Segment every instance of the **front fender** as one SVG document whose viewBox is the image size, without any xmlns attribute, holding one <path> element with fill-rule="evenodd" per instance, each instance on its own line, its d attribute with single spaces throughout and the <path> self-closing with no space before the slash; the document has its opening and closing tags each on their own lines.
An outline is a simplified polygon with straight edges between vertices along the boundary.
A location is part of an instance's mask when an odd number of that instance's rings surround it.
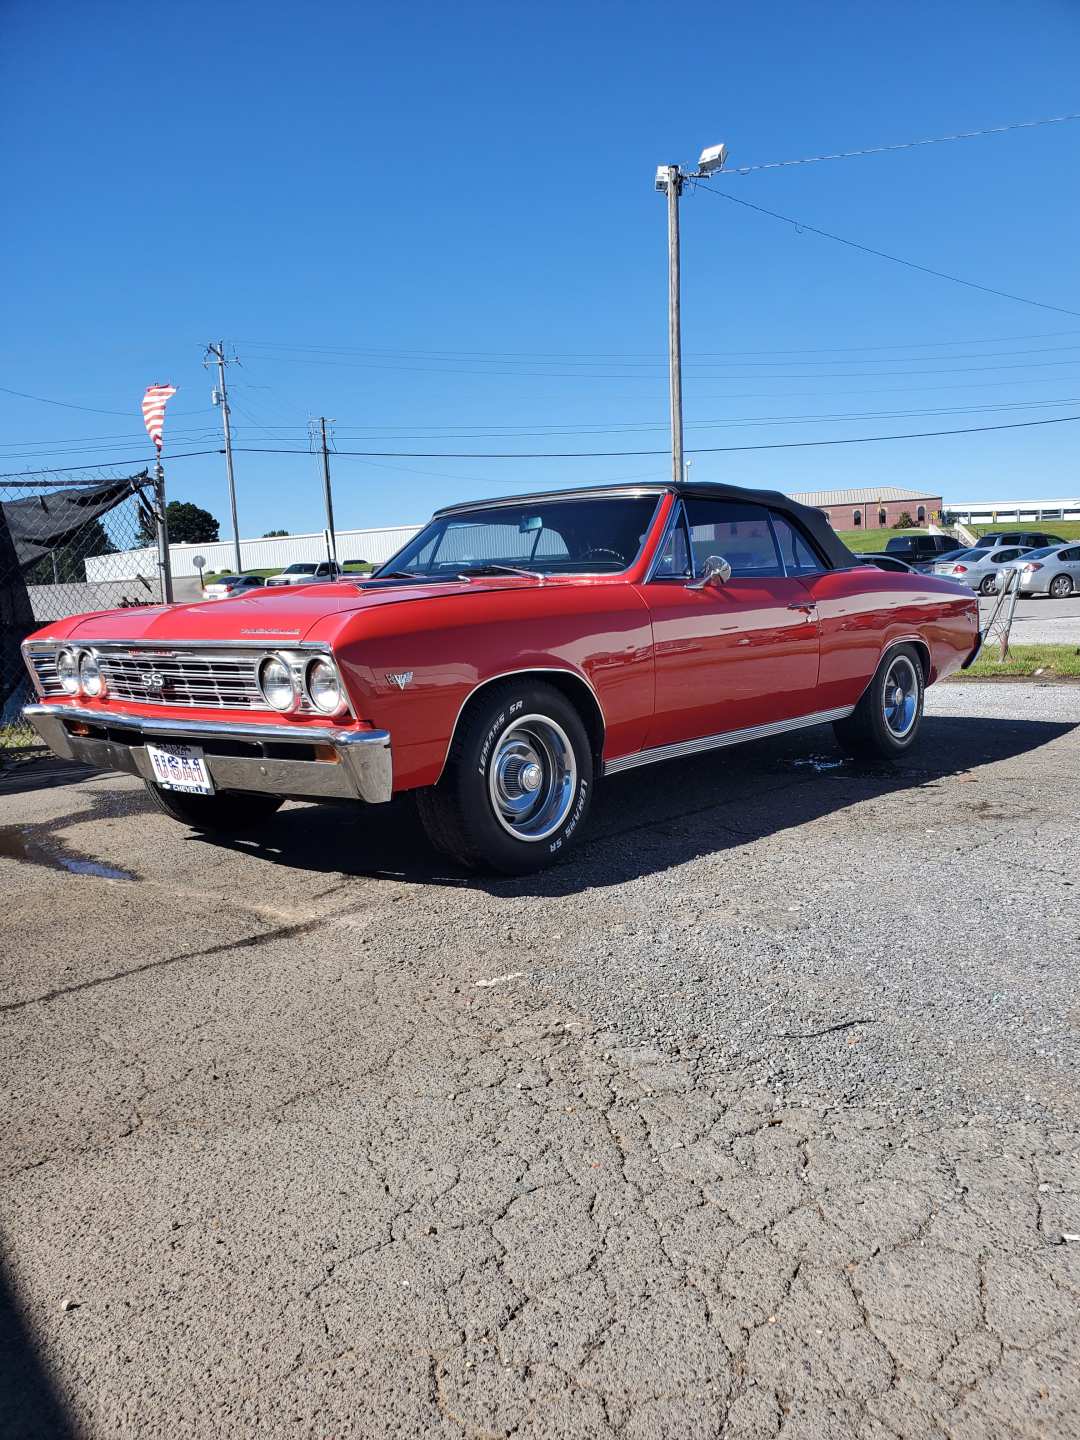
<svg viewBox="0 0 1080 1440">
<path fill-rule="evenodd" d="M 308 639 L 327 639 L 332 646 L 356 714 L 392 735 L 396 790 L 434 784 L 440 776 L 459 715 L 477 689 L 495 678 L 527 672 L 571 674 L 592 690 L 603 716 L 606 752 L 619 753 L 641 747 L 651 711 L 653 687 L 651 629 L 645 605 L 627 584 L 584 587 L 550 585 L 450 597 L 410 604 L 384 605 L 315 629 Z"/>
</svg>

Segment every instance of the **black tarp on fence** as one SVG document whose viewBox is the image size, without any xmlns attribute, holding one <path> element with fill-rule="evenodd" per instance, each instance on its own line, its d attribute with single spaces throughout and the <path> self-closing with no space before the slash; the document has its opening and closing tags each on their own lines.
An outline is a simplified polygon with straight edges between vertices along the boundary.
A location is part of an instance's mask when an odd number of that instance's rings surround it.
<svg viewBox="0 0 1080 1440">
<path fill-rule="evenodd" d="M 88 477 L 85 482 L 30 475 L 0 476 L 0 763 L 25 747 L 32 736 L 19 717 L 31 691 L 20 651 L 21 641 L 44 623 L 66 615 L 160 601 L 160 582 L 156 570 L 147 574 L 144 548 L 153 532 L 154 485 L 146 471 L 133 475 Z"/>
</svg>

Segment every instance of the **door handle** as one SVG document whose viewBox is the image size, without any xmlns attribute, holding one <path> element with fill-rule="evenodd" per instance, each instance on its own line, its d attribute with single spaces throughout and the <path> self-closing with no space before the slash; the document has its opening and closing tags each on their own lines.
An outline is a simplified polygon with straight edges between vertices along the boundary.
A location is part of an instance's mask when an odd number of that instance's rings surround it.
<svg viewBox="0 0 1080 1440">
<path fill-rule="evenodd" d="M 789 610 L 809 612 L 816 610 L 816 602 L 811 600 L 800 602 L 790 602 L 787 607 Z"/>
</svg>

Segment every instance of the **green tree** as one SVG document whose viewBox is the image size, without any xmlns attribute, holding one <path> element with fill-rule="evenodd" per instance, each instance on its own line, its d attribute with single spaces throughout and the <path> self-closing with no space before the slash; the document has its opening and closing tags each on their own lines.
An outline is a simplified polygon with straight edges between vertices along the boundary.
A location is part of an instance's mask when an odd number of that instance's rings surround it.
<svg viewBox="0 0 1080 1440">
<path fill-rule="evenodd" d="M 269 538 L 286 537 L 291 533 L 285 529 L 274 529 L 264 533 L 262 538 Z"/>
<path fill-rule="evenodd" d="M 915 523 L 909 513 L 905 511 L 901 513 L 897 520 L 893 524 L 892 528 L 897 530 L 910 529 L 915 528 Z"/>
<path fill-rule="evenodd" d="M 118 548 L 111 540 L 100 519 L 93 519 L 83 526 L 75 536 L 29 566 L 25 574 L 26 584 L 47 585 L 57 583 L 83 583 L 87 579 L 83 562 L 88 557 L 117 554 Z"/>
<path fill-rule="evenodd" d="M 173 500 L 166 505 L 166 514 L 170 544 L 188 543 L 201 544 L 219 540 L 219 522 L 211 513 L 191 502 L 181 502 Z M 152 545 L 156 543 L 156 534 L 152 523 L 143 518 L 140 524 L 140 539 L 143 545 Z"/>
</svg>

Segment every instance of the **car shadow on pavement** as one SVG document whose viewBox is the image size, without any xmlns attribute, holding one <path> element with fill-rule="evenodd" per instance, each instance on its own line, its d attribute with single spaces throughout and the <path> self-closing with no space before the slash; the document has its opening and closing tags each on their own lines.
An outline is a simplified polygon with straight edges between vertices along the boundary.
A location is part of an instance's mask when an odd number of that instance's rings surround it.
<svg viewBox="0 0 1080 1440">
<path fill-rule="evenodd" d="M 193 842 L 225 848 L 292 869 L 481 889 L 490 894 L 558 896 L 617 884 L 777 834 L 881 794 L 933 787 L 972 769 L 1031 753 L 1075 728 L 1071 723 L 927 717 L 917 752 L 900 764 L 866 763 L 844 757 L 826 728 L 650 767 L 611 779 L 598 789 L 587 836 L 566 862 L 538 874 L 513 879 L 470 871 L 437 854 L 426 839 L 409 795 L 377 808 L 326 806 L 288 807 L 256 835 L 242 837 L 192 836 Z"/>
<path fill-rule="evenodd" d="M 4 1271 L 0 1266 L 0 1434 L 7 1440 L 71 1440 L 75 1433 L 30 1334 L 25 1325 Z"/>
</svg>

